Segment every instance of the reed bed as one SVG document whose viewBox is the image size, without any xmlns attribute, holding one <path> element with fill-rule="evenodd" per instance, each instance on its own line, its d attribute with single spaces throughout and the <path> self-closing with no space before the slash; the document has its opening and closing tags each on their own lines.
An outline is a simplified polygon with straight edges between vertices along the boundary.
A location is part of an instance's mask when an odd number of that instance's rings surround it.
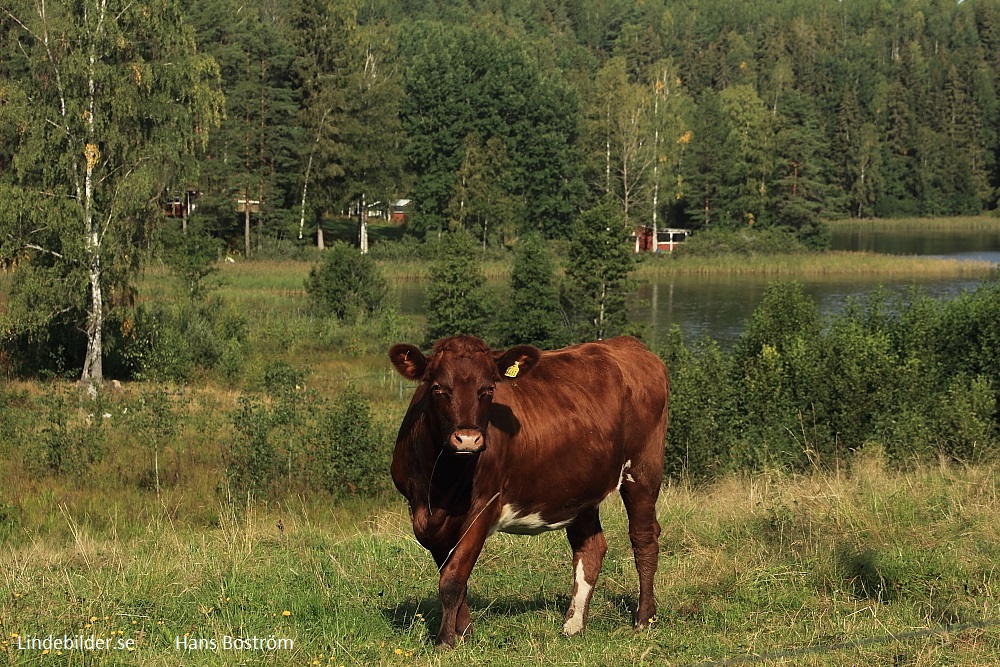
<svg viewBox="0 0 1000 667">
<path fill-rule="evenodd" d="M 993 231 L 1000 232 L 1000 216 L 981 216 L 918 218 L 870 218 L 862 219 L 852 218 L 833 220 L 828 223 L 833 227 L 839 229 L 879 231 L 885 230 L 918 232 L 922 231 L 965 232 Z"/>
<path fill-rule="evenodd" d="M 731 255 L 711 257 L 649 257 L 640 262 L 635 271 L 637 277 L 677 274 L 698 274 L 799 276 L 876 275 L 891 277 L 986 277 L 997 269 L 989 262 L 913 256 L 896 256 L 873 253 L 830 251 L 820 253 L 744 256 Z M 210 279 L 223 291 L 246 293 L 265 291 L 277 297 L 304 296 L 303 283 L 313 264 L 309 262 L 287 260 L 273 261 L 221 263 L 217 274 Z M 383 260 L 378 262 L 384 276 L 394 282 L 429 280 L 430 263 L 416 260 L 402 261 Z M 510 274 L 511 262 L 491 260 L 483 263 L 482 268 L 488 281 L 506 280 Z M 163 271 L 147 271 L 147 279 L 158 280 L 170 277 Z"/>
<path fill-rule="evenodd" d="M 872 253 L 837 251 L 818 253 L 747 256 L 728 255 L 709 257 L 655 257 L 643 262 L 636 272 L 638 276 L 685 275 L 713 274 L 720 275 L 760 275 L 813 277 L 822 276 L 853 276 L 866 275 L 890 277 L 935 277 L 978 278 L 988 276 L 996 271 L 996 266 L 988 262 L 916 256 L 897 256 Z"/>
</svg>

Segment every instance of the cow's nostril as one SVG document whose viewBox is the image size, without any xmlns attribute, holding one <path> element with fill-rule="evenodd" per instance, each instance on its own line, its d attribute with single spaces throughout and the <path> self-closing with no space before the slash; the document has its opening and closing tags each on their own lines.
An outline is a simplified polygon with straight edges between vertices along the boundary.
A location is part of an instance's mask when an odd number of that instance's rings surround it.
<svg viewBox="0 0 1000 667">
<path fill-rule="evenodd" d="M 450 444 L 454 447 L 456 451 L 466 453 L 472 453 L 480 451 L 484 444 L 482 432 L 477 429 L 459 429 L 452 433 L 450 440 Z"/>
</svg>

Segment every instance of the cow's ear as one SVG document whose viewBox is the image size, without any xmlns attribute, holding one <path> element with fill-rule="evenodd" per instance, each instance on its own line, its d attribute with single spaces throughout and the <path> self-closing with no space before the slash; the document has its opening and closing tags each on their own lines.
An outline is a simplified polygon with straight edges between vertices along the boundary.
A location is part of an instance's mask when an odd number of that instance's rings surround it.
<svg viewBox="0 0 1000 667">
<path fill-rule="evenodd" d="M 421 380 L 427 367 L 427 359 L 418 348 L 410 344 L 398 344 L 389 349 L 389 355 L 390 360 L 398 372 L 404 377 L 410 380 Z"/>
<path fill-rule="evenodd" d="M 508 350 L 494 353 L 501 380 L 508 380 L 522 377 L 529 372 L 539 360 L 541 353 L 537 348 L 529 345 L 519 345 Z"/>
</svg>

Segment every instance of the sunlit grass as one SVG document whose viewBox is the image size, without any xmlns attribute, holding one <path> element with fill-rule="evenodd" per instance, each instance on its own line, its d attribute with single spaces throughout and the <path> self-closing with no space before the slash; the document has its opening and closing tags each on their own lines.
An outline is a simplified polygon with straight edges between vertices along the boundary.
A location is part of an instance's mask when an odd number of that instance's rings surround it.
<svg viewBox="0 0 1000 667">
<path fill-rule="evenodd" d="M 12 664 L 36 664 L 42 655 L 12 648 L 12 636 L 91 633 L 136 639 L 135 655 L 76 654 L 88 664 L 188 664 L 377 665 L 691 665 L 770 653 L 760 664 L 830 665 L 867 664 L 995 664 L 1000 658 L 1000 588 L 995 564 L 1000 554 L 997 468 L 926 467 L 903 474 L 885 471 L 877 454 L 859 459 L 851 471 L 792 477 L 777 473 L 726 478 L 706 487 L 669 486 L 660 497 L 661 561 L 657 576 L 658 618 L 650 629 L 637 634 L 630 628 L 636 582 L 624 517 L 616 494 L 601 511 L 609 546 L 584 635 L 567 640 L 559 633 L 571 578 L 569 549 L 561 532 L 532 537 L 497 535 L 489 539 L 469 584 L 475 635 L 452 652 L 436 653 L 431 641 L 438 622 L 436 570 L 428 553 L 414 541 L 405 507 L 397 497 L 332 505 L 295 497 L 276 503 L 231 506 L 220 501 L 209 508 L 213 523 L 191 523 L 183 513 L 172 517 L 151 494 L 89 506 L 106 520 L 87 519 L 77 504 L 87 488 L 51 506 L 52 525 L 30 536 L 0 550 L 0 629 L 6 642 L 0 650 Z M 224 635 L 288 638 L 295 647 L 256 654 L 220 651 L 176 651 L 175 641 L 184 636 L 219 639 Z"/>
</svg>

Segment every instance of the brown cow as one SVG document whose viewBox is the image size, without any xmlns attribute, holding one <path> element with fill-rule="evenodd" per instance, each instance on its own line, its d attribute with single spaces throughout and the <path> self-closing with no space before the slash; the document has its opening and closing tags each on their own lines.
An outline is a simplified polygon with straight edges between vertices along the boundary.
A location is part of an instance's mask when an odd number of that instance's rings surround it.
<svg viewBox="0 0 1000 667">
<path fill-rule="evenodd" d="M 571 601 L 562 627 L 566 636 L 583 631 L 591 595 L 607 548 L 599 517 L 598 504 L 618 488 L 629 518 L 629 533 L 640 582 L 636 627 L 646 626 L 655 614 L 653 583 L 658 560 L 659 526 L 654 511 L 661 483 L 668 388 L 664 364 L 633 338 L 623 337 L 544 353 L 528 345 L 495 352 L 474 336 L 458 336 L 437 341 L 429 358 L 413 345 L 394 345 L 388 355 L 402 376 L 419 382 L 396 440 L 391 470 L 394 483 L 408 501 L 416 539 L 432 553 L 440 571 L 439 589 L 442 617 L 436 644 L 451 645 L 472 631 L 467 601 L 467 581 L 488 536 L 497 531 L 529 535 L 565 527 L 573 555 L 574 579 Z"/>
</svg>

